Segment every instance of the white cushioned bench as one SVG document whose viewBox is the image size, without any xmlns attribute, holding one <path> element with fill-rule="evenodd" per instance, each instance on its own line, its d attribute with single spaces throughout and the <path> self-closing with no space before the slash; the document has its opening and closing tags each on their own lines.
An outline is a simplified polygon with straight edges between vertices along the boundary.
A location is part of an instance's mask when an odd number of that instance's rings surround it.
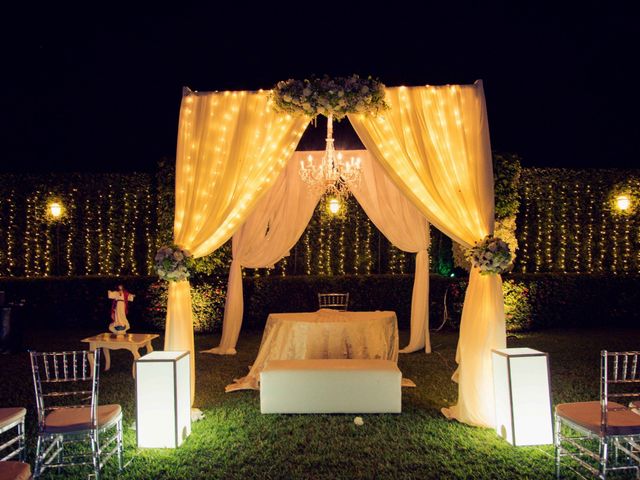
<svg viewBox="0 0 640 480">
<path fill-rule="evenodd" d="M 271 360 L 261 372 L 260 387 L 261 413 L 401 413 L 401 385 L 402 375 L 395 362 L 387 360 L 341 359 L 320 359 L 316 360 Z"/>
</svg>

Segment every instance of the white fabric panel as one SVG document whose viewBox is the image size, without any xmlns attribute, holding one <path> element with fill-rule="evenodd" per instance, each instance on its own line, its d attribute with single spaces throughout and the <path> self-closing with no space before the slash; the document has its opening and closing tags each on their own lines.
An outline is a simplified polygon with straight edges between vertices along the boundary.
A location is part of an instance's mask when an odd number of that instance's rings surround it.
<svg viewBox="0 0 640 480">
<path fill-rule="evenodd" d="M 408 344 L 400 353 L 410 353 L 424 348 L 426 352 L 431 352 L 428 324 L 429 273 L 428 268 L 429 226 L 424 216 L 405 196 L 392 181 L 385 171 L 369 152 L 362 150 L 349 152 L 349 156 L 357 156 L 361 158 L 363 172 L 360 186 L 351 189 L 353 194 L 367 215 L 375 225 L 392 244 L 403 251 L 417 253 L 416 259 L 411 314 L 411 336 Z"/>
<path fill-rule="evenodd" d="M 203 352 L 217 354 L 234 354 L 242 323 L 243 314 L 242 267 L 257 268 L 270 267 L 286 255 L 299 239 L 309 222 L 320 197 L 311 193 L 300 177 L 298 171 L 300 159 L 303 152 L 294 154 L 272 188 L 268 191 L 242 226 L 233 236 L 232 245 L 233 258 L 229 275 L 222 334 L 219 346 Z"/>
<path fill-rule="evenodd" d="M 494 200 L 492 162 L 487 115 L 482 82 L 478 81 L 473 85 L 460 85 L 386 88 L 386 99 L 390 109 L 375 117 L 357 114 L 348 117 L 364 145 L 385 170 L 396 185 L 426 217 L 428 221 L 461 245 L 469 247 L 494 231 Z M 481 275 L 474 269 L 471 273 L 463 310 L 457 359 L 459 366 L 454 378 L 459 382 L 458 404 L 442 411 L 446 416 L 472 425 L 495 426 L 493 381 L 491 371 L 491 348 L 505 348 L 506 336 L 501 279 L 499 275 Z"/>
</svg>

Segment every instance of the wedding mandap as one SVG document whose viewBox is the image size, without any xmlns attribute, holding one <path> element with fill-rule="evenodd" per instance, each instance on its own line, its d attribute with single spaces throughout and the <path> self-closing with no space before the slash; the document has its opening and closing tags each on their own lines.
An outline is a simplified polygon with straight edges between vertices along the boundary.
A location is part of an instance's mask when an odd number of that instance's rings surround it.
<svg viewBox="0 0 640 480">
<path fill-rule="evenodd" d="M 456 358 L 458 365 L 452 379 L 458 383 L 458 403 L 442 410 L 445 416 L 471 425 L 495 427 L 491 350 L 506 347 L 501 271 L 491 257 L 508 264 L 494 247 L 505 244 L 494 237 L 494 189 L 488 121 L 482 82 L 466 85 L 388 87 L 353 76 L 336 83 L 329 80 L 280 82 L 274 90 L 209 92 L 184 90 L 180 111 L 176 164 L 174 247 L 195 258 L 209 255 L 232 238 L 232 257 L 220 344 L 206 352 L 223 355 L 235 354 L 243 317 L 242 268 L 268 267 L 287 255 L 304 231 L 322 194 L 347 178 L 352 168 L 360 170 L 360 179 L 346 186 L 378 229 L 397 248 L 416 255 L 409 342 L 399 353 L 431 352 L 428 326 L 429 264 L 429 228 L 431 224 L 467 249 L 480 249 L 480 260 L 473 262 L 462 314 Z M 327 116 L 329 130 L 334 119 L 347 118 L 366 149 L 345 154 L 354 160 L 335 161 L 331 131 L 328 132 L 326 156 L 333 162 L 326 167 L 343 167 L 321 188 L 310 188 L 300 172 L 313 163 L 309 152 L 296 151 L 299 140 L 314 117 L 319 114 Z M 170 278 L 164 350 L 188 350 L 191 354 L 191 397 L 195 392 L 194 339 L 190 285 L 187 273 Z M 247 388 L 256 388 L 255 377 Z"/>
</svg>

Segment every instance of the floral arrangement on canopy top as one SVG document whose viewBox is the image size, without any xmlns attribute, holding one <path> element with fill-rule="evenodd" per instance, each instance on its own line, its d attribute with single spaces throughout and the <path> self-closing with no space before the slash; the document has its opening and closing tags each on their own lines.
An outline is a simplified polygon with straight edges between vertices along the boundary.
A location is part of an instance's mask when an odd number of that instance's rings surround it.
<svg viewBox="0 0 640 480">
<path fill-rule="evenodd" d="M 329 194 L 344 198 L 349 195 L 349 190 L 359 184 L 361 177 L 361 164 L 359 158 L 344 159 L 341 153 L 335 151 L 333 135 L 333 119 L 340 120 L 352 113 L 370 114 L 374 115 L 388 108 L 385 98 L 384 85 L 378 80 L 371 77 L 364 79 L 355 74 L 348 77 L 338 77 L 332 78 L 326 75 L 321 78 L 314 77 L 310 79 L 298 80 L 291 79 L 277 83 L 270 93 L 270 100 L 276 111 L 297 115 L 305 115 L 315 119 L 319 115 L 327 116 L 327 132 L 325 153 L 318 163 L 310 154 L 305 161 L 301 162 L 300 171 L 301 178 L 309 187 L 310 192 L 317 194 Z"/>
<path fill-rule="evenodd" d="M 160 279 L 172 282 L 182 281 L 188 279 L 190 275 L 190 271 L 193 261 L 192 256 L 188 250 L 182 249 L 176 245 L 161 246 L 155 256 L 155 268 Z"/>
<path fill-rule="evenodd" d="M 497 274 L 501 274 L 509 271 L 513 268 L 512 257 L 508 244 L 499 238 L 488 234 L 482 241 L 476 242 L 474 246 L 468 249 L 466 255 L 473 267 L 479 267 L 481 275 Z"/>
<path fill-rule="evenodd" d="M 322 115 L 340 120 L 350 113 L 359 113 L 376 114 L 388 108 L 385 98 L 384 85 L 378 80 L 371 77 L 364 79 L 355 74 L 348 77 L 330 77 L 325 75 L 321 78 L 314 77 L 310 79 L 298 80 L 291 79 L 278 82 L 271 92 L 271 100 L 278 111 L 294 114 L 304 114 L 313 118 Z"/>
</svg>

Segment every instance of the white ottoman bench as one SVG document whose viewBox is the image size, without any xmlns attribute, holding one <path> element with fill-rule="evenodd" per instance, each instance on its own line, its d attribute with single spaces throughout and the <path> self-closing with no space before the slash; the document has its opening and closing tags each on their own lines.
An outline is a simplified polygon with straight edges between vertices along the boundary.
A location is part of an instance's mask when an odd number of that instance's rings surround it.
<svg viewBox="0 0 640 480">
<path fill-rule="evenodd" d="M 261 413 L 401 413 L 401 385 L 402 375 L 395 362 L 387 360 L 343 359 L 320 359 L 316 360 L 271 360 L 261 372 L 260 389 Z"/>
</svg>

